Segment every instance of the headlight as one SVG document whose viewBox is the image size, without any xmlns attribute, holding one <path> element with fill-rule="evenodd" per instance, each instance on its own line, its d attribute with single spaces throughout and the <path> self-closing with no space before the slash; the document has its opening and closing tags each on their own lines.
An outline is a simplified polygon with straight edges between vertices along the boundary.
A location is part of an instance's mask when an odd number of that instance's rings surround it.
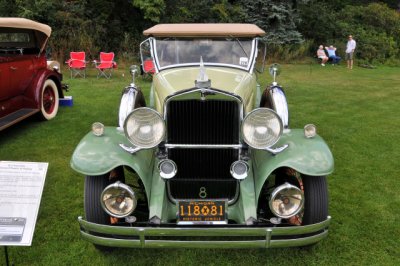
<svg viewBox="0 0 400 266">
<path fill-rule="evenodd" d="M 274 189 L 271 195 L 269 203 L 270 209 L 275 216 L 282 218 L 289 218 L 299 213 L 304 205 L 304 201 L 303 192 L 299 188 L 288 183 L 286 183 Z"/>
<path fill-rule="evenodd" d="M 164 121 L 159 113 L 152 109 L 148 108 L 137 108 L 130 113 L 125 120 L 124 127 L 124 131 L 126 136 L 132 144 L 137 147 L 144 148 L 152 148 L 156 146 L 163 140 L 165 132 L 165 125 Z"/>
<path fill-rule="evenodd" d="M 254 110 L 247 115 L 243 121 L 242 126 L 242 134 L 245 142 L 250 146 L 257 149 L 261 149 L 270 147 L 276 143 L 279 139 L 282 133 L 283 128 L 281 120 L 277 113 L 270 109 L 266 108 L 259 108 Z"/>
<path fill-rule="evenodd" d="M 103 191 L 101 195 L 101 203 L 104 211 L 110 215 L 118 218 L 122 218 L 127 216 L 131 214 L 135 209 L 137 205 L 137 200 L 134 191 L 127 185 L 120 182 L 116 182 L 106 187 Z"/>
</svg>

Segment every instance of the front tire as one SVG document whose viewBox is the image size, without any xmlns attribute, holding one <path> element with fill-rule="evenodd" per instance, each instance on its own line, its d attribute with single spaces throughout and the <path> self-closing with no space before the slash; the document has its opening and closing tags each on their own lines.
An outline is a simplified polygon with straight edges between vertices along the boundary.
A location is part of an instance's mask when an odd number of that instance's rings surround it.
<svg viewBox="0 0 400 266">
<path fill-rule="evenodd" d="M 86 220 L 93 223 L 105 225 L 111 225 L 111 218 L 103 209 L 100 202 L 102 193 L 105 188 L 112 183 L 118 181 L 125 182 L 123 167 L 119 167 L 104 175 L 96 176 L 86 176 L 85 180 L 84 191 L 84 208 Z M 94 244 L 95 248 L 102 251 L 110 251 L 114 248 L 111 247 L 98 245 Z"/>
<path fill-rule="evenodd" d="M 101 198 L 101 194 L 106 187 L 111 184 L 115 182 L 119 181 L 123 183 L 125 182 L 124 170 L 122 166 L 112 170 L 112 171 L 103 175 L 95 176 L 86 176 L 85 180 L 84 193 L 84 202 L 85 216 L 87 221 L 99 224 L 110 225 L 111 221 L 110 217 L 103 209 L 100 202 Z"/>
<path fill-rule="evenodd" d="M 321 222 L 326 220 L 328 215 L 328 192 L 326 178 L 325 176 L 302 176 L 302 180 L 304 188 L 304 195 L 305 199 L 304 206 L 304 213 L 302 221 L 302 225 L 306 225 Z"/>
<path fill-rule="evenodd" d="M 100 176 L 86 176 L 85 180 L 84 193 L 84 204 L 85 216 L 87 221 L 99 224 L 109 225 L 111 224 L 109 215 L 105 213 L 105 212 L 101 206 L 100 200 L 101 194 L 105 187 L 107 187 L 110 183 L 108 176 L 107 174 Z"/>
<path fill-rule="evenodd" d="M 48 120 L 53 119 L 56 115 L 58 111 L 59 105 L 59 96 L 57 87 L 54 81 L 49 79 L 48 78 L 43 85 L 41 92 L 41 108 L 40 112 L 42 120 Z"/>
</svg>

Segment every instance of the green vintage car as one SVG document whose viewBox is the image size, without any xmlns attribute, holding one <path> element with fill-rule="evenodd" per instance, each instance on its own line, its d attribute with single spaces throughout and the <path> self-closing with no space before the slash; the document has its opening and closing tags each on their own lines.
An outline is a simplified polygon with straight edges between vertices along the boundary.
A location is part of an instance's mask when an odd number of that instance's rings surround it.
<svg viewBox="0 0 400 266">
<path fill-rule="evenodd" d="M 280 68 L 275 64 L 269 69 L 275 81 L 264 90 L 257 82 L 256 73 L 263 70 L 265 46 L 261 38 L 266 33 L 256 26 L 249 24 L 159 24 L 143 32 L 149 38 L 141 43 L 142 70 L 153 78 L 149 100 L 146 104 L 141 89 L 133 82 L 123 90 L 119 112 L 119 126 L 105 127 L 100 123 L 94 123 L 92 130 L 80 142 L 72 156 L 71 167 L 85 176 L 84 200 L 85 216 L 78 218 L 82 237 L 98 246 L 154 248 L 160 247 L 213 248 L 261 248 L 313 245 L 327 236 L 330 219 L 328 215 L 328 197 L 326 176 L 333 171 L 334 163 L 332 154 L 324 140 L 316 133 L 316 127 L 310 124 L 301 129 L 289 128 L 289 113 L 284 91 L 275 80 Z M 139 69 L 131 68 L 133 75 Z"/>
</svg>

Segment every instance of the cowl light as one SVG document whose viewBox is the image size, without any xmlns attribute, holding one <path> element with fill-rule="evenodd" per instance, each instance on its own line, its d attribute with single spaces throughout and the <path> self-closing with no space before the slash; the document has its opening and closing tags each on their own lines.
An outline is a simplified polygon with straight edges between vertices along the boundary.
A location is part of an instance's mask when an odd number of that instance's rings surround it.
<svg viewBox="0 0 400 266">
<path fill-rule="evenodd" d="M 102 136 L 104 133 L 104 126 L 103 124 L 99 122 L 96 122 L 92 124 L 92 133 L 96 136 Z"/>
<path fill-rule="evenodd" d="M 305 124 L 304 130 L 304 134 L 306 138 L 312 138 L 316 136 L 317 132 L 316 126 L 312 124 L 307 124 L 306 126 Z"/>
</svg>

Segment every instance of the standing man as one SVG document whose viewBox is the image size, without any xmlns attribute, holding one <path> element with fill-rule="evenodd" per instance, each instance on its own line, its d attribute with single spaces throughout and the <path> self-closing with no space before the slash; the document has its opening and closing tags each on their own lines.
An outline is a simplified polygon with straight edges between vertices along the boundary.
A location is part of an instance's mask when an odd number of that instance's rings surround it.
<svg viewBox="0 0 400 266">
<path fill-rule="evenodd" d="M 348 37 L 348 41 L 346 47 L 346 51 L 347 68 L 352 69 L 353 67 L 353 61 L 354 53 L 356 46 L 356 41 L 354 40 L 353 39 L 352 35 L 349 35 Z"/>
</svg>

